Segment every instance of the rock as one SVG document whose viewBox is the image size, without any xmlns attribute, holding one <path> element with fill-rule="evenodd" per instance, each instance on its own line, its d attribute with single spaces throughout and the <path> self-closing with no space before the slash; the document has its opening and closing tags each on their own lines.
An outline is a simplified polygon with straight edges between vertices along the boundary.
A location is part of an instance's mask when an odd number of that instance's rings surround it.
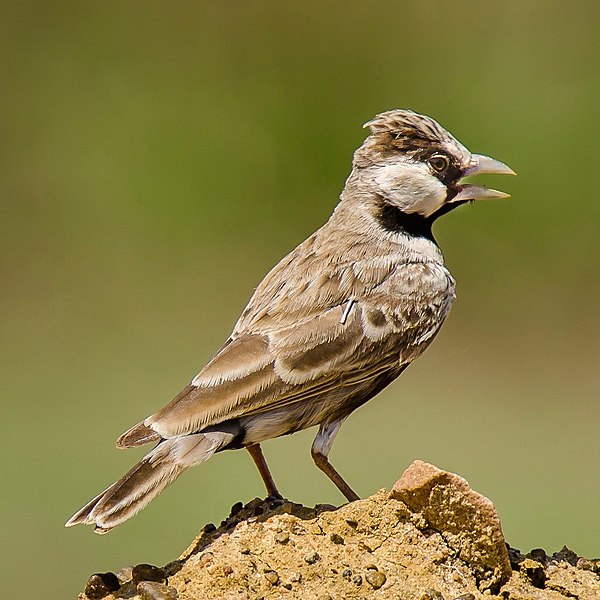
<svg viewBox="0 0 600 600">
<path fill-rule="evenodd" d="M 567 548 L 552 556 L 539 549 L 533 550 L 526 556 L 517 550 L 508 549 L 515 570 L 508 581 L 492 595 L 489 588 L 483 589 L 493 575 L 492 550 L 499 549 L 489 542 L 498 531 L 477 502 L 489 507 L 462 479 L 424 464 L 420 479 L 410 472 L 392 495 L 384 489 L 365 499 L 345 504 L 337 509 L 320 510 L 285 501 L 254 499 L 241 508 L 235 506 L 235 529 L 227 518 L 223 527 L 199 534 L 181 555 L 162 569 L 148 565 L 137 565 L 133 582 L 133 569 L 127 567 L 116 582 L 110 575 L 96 574 L 78 600 L 173 600 L 177 595 L 183 600 L 283 600 L 287 599 L 418 600 L 555 600 L 568 597 L 583 600 L 600 600 L 600 562 L 581 558 Z M 142 580 L 151 576 L 161 581 Z"/>
<path fill-rule="evenodd" d="M 520 571 L 534 587 L 541 589 L 545 588 L 546 576 L 544 565 L 530 558 L 526 558 L 520 565 Z"/>
<path fill-rule="evenodd" d="M 378 571 L 372 570 L 368 570 L 365 576 L 366 581 L 375 589 L 378 589 L 383 586 L 386 581 L 386 577 L 384 573 Z"/>
<path fill-rule="evenodd" d="M 176 589 L 160 583 L 151 581 L 142 581 L 137 586 L 137 592 L 141 599 L 142 600 L 178 600 L 178 593 Z"/>
<path fill-rule="evenodd" d="M 84 592 L 87 597 L 91 600 L 98 600 L 119 589 L 120 583 L 116 575 L 110 571 L 106 573 L 97 573 L 90 576 L 86 584 Z"/>
<path fill-rule="evenodd" d="M 410 465 L 393 487 L 390 496 L 405 503 L 411 511 L 418 513 L 423 517 L 428 527 L 440 533 L 463 561 L 473 568 L 480 589 L 496 592 L 511 576 L 511 567 L 508 553 L 498 514 L 492 502 L 480 494 L 472 490 L 466 480 L 459 476 L 439 469 L 433 465 L 417 460 Z"/>
<path fill-rule="evenodd" d="M 165 570 L 156 566 L 148 564 L 139 564 L 132 568 L 132 579 L 135 584 L 144 581 L 149 581 L 161 583 L 166 582 L 167 578 Z"/>
<path fill-rule="evenodd" d="M 273 570 L 268 570 L 264 572 L 265 580 L 266 578 L 269 583 L 274 586 L 278 584 L 279 582 L 279 576 L 277 572 Z"/>
<path fill-rule="evenodd" d="M 344 541 L 343 537 L 336 533 L 331 533 L 330 535 L 330 539 L 332 543 L 340 545 L 344 545 Z"/>
</svg>

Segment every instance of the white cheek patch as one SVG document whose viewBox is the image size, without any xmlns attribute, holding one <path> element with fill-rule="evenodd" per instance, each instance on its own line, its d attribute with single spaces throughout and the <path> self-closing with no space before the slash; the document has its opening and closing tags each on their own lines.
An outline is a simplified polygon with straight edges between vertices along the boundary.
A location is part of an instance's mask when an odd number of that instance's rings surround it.
<svg viewBox="0 0 600 600">
<path fill-rule="evenodd" d="M 378 167 L 374 176 L 374 182 L 377 190 L 388 202 L 406 213 L 418 213 L 427 217 L 434 213 L 445 203 L 447 195 L 447 189 L 445 185 L 432 175 L 426 165 L 419 163 L 412 163 L 398 162 Z"/>
</svg>

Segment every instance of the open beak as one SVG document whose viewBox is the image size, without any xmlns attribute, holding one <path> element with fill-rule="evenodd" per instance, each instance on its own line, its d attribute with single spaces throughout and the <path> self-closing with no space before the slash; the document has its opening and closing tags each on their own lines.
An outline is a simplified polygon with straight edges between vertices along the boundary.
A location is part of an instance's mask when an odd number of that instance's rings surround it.
<svg viewBox="0 0 600 600">
<path fill-rule="evenodd" d="M 489 157 L 482 155 L 473 154 L 471 157 L 471 163 L 464 171 L 464 177 L 479 174 L 500 174 L 517 175 L 514 171 L 504 163 Z M 449 202 L 455 202 L 469 200 L 509 198 L 510 194 L 482 186 L 478 186 L 470 184 L 459 184 L 457 193 Z"/>
</svg>

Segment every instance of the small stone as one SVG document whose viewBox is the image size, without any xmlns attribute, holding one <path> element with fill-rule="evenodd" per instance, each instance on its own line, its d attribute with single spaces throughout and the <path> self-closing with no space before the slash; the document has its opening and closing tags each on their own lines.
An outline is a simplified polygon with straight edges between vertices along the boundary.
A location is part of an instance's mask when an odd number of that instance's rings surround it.
<svg viewBox="0 0 600 600">
<path fill-rule="evenodd" d="M 178 596 L 178 592 L 175 588 L 153 581 L 142 581 L 137 586 L 137 592 L 142 600 L 177 600 Z"/>
<path fill-rule="evenodd" d="M 356 529 L 358 526 L 358 521 L 357 521 L 353 519 L 345 519 L 346 522 L 351 528 Z"/>
<path fill-rule="evenodd" d="M 106 596 L 110 593 L 119 589 L 120 583 L 116 575 L 110 571 L 106 573 L 97 573 L 90 576 L 86 584 L 84 591 L 85 595 L 91 600 L 97 600 Z"/>
<path fill-rule="evenodd" d="M 212 564 L 214 561 L 214 557 L 213 553 L 209 552 L 205 552 L 199 557 L 198 562 L 197 564 L 201 567 L 205 567 Z"/>
<path fill-rule="evenodd" d="M 267 580 L 270 584 L 274 586 L 278 584 L 279 580 L 279 576 L 277 572 L 273 570 L 268 570 L 264 572 L 264 575 Z"/>
<path fill-rule="evenodd" d="M 320 504 L 315 505 L 314 509 L 316 513 L 337 511 L 337 507 L 333 505 L 324 503 Z"/>
<path fill-rule="evenodd" d="M 148 581 L 161 583 L 165 583 L 167 578 L 165 571 L 161 568 L 153 565 L 142 563 L 134 567 L 132 571 L 132 579 L 135 584 L 144 581 Z"/>
<path fill-rule="evenodd" d="M 362 577 L 363 576 L 357 575 L 352 578 L 352 581 L 355 585 L 360 586 L 361 586 L 363 582 Z"/>
<path fill-rule="evenodd" d="M 290 537 L 288 532 L 280 532 L 275 535 L 275 541 L 280 544 L 287 544 L 289 541 Z"/>
<path fill-rule="evenodd" d="M 535 587 L 539 589 L 544 589 L 546 580 L 546 574 L 543 565 L 538 562 L 528 558 L 520 564 L 520 571 L 524 576 Z"/>
<path fill-rule="evenodd" d="M 331 533 L 329 537 L 331 542 L 339 545 L 344 544 L 344 538 L 340 535 L 336 533 Z"/>
<path fill-rule="evenodd" d="M 560 551 L 553 554 L 552 558 L 557 561 L 564 561 L 574 566 L 575 566 L 579 558 L 576 553 L 564 545 Z"/>
<path fill-rule="evenodd" d="M 450 546 L 472 569 L 481 590 L 488 589 L 497 590 L 504 583 L 510 579 L 512 571 L 506 544 L 497 512 L 492 502 L 472 489 L 466 480 L 455 474 L 443 471 L 430 464 L 418 460 L 413 462 L 394 485 L 389 497 L 403 502 L 416 514 L 420 514 L 427 523 L 428 528 L 436 530 L 447 540 L 451 540 Z"/>
<path fill-rule="evenodd" d="M 119 570 L 116 575 L 121 585 L 128 581 L 132 580 L 132 575 L 133 565 L 127 565 Z"/>
<path fill-rule="evenodd" d="M 182 567 L 182 563 L 178 560 L 174 560 L 169 563 L 163 568 L 167 577 L 170 577 L 174 575 L 180 571 Z"/>
<path fill-rule="evenodd" d="M 377 589 L 383 586 L 386 581 L 386 575 L 379 571 L 372 569 L 368 569 L 365 575 L 366 581 L 370 584 L 372 588 Z"/>
<path fill-rule="evenodd" d="M 241 502 L 237 502 L 231 507 L 229 517 L 232 517 L 238 514 L 244 507 L 243 503 Z"/>
<path fill-rule="evenodd" d="M 507 544 L 507 549 L 511 566 L 513 570 L 518 570 L 521 562 L 525 558 L 519 549 L 513 548 Z"/>
<path fill-rule="evenodd" d="M 294 572 L 290 577 L 290 582 L 294 583 L 298 583 L 302 581 L 302 574 L 298 572 Z"/>
<path fill-rule="evenodd" d="M 350 580 L 352 575 L 352 571 L 349 569 L 345 569 L 342 573 L 342 577 L 347 580 Z"/>
<path fill-rule="evenodd" d="M 216 527 L 213 523 L 209 523 L 203 526 L 202 532 L 207 534 L 216 531 L 217 528 Z"/>
<path fill-rule="evenodd" d="M 600 573 L 600 560 L 592 560 L 584 558 L 579 558 L 575 566 L 579 569 L 589 571 L 596 573 Z"/>
<path fill-rule="evenodd" d="M 314 552 L 307 553 L 304 557 L 304 561 L 308 564 L 314 564 L 320 559 L 320 555 L 318 553 L 313 551 Z"/>
<path fill-rule="evenodd" d="M 474 595 L 471 593 L 465 593 L 455 598 L 454 600 L 476 600 Z"/>
<path fill-rule="evenodd" d="M 528 555 L 530 558 L 542 564 L 546 564 L 548 561 L 548 557 L 545 551 L 541 548 L 535 548 L 537 549 L 532 549 Z"/>
<path fill-rule="evenodd" d="M 270 495 L 265 498 L 265 502 L 272 502 L 279 501 L 283 502 L 285 500 L 279 495 Z"/>
<path fill-rule="evenodd" d="M 365 568 L 367 571 L 371 570 L 376 571 L 378 571 L 378 569 L 376 565 L 372 564 L 368 564 Z"/>
<path fill-rule="evenodd" d="M 234 569 L 229 565 L 224 565 L 222 569 L 225 576 L 227 576 L 231 575 L 234 571 Z"/>
</svg>

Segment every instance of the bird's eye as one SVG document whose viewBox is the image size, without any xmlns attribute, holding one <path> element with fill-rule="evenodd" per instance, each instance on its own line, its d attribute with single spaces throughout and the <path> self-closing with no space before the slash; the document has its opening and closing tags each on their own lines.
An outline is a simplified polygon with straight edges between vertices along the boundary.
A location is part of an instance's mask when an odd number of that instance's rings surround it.
<svg viewBox="0 0 600 600">
<path fill-rule="evenodd" d="M 444 155 L 433 155 L 428 161 L 429 165 L 431 166 L 433 170 L 439 173 L 442 173 L 447 170 L 450 165 L 450 161 L 448 157 Z"/>
</svg>

